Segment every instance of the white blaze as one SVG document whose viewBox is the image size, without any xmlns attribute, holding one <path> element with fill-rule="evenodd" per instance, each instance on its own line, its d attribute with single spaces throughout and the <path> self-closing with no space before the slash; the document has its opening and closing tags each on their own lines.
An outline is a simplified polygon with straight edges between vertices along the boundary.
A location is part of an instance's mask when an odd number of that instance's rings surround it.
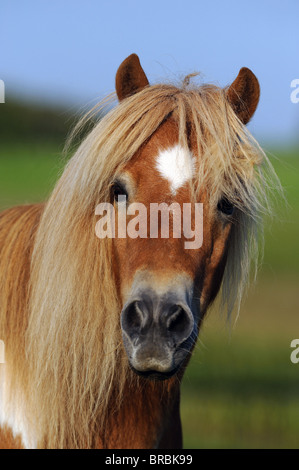
<svg viewBox="0 0 299 470">
<path fill-rule="evenodd" d="M 195 168 L 195 158 L 190 150 L 184 148 L 178 144 L 165 150 L 160 151 L 157 157 L 156 166 L 162 177 L 170 182 L 170 187 L 173 194 L 176 194 L 177 190 L 185 184 L 189 180 L 192 178 Z"/>
</svg>

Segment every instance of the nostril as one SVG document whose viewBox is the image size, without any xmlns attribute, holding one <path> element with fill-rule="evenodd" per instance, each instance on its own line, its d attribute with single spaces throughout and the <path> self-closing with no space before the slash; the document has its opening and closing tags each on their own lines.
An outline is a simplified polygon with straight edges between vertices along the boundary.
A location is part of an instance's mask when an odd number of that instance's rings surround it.
<svg viewBox="0 0 299 470">
<path fill-rule="evenodd" d="M 171 333 L 177 336 L 181 339 L 186 339 L 191 333 L 193 325 L 189 315 L 184 308 L 179 305 L 175 305 L 170 308 L 166 324 L 167 330 Z"/>
<path fill-rule="evenodd" d="M 140 302 L 138 301 L 134 301 L 129 305 L 123 313 L 122 320 L 122 325 L 124 329 L 128 333 L 132 334 L 140 331 L 143 326 L 144 322 L 144 313 Z"/>
<path fill-rule="evenodd" d="M 139 306 L 138 307 L 138 302 L 134 302 L 127 308 L 126 322 L 129 328 L 139 328 L 141 324 L 142 320 L 142 318 Z"/>
<path fill-rule="evenodd" d="M 182 308 L 182 307 L 175 305 L 177 306 L 172 306 L 169 311 L 169 315 L 167 319 L 166 325 L 168 330 L 173 332 L 178 329 L 180 329 L 180 324 L 184 321 L 183 316 L 184 318 L 184 312 Z"/>
</svg>

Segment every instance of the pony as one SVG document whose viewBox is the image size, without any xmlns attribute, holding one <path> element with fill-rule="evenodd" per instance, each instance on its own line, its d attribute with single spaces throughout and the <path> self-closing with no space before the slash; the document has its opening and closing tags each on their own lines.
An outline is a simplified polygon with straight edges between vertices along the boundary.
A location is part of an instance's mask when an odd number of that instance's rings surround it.
<svg viewBox="0 0 299 470">
<path fill-rule="evenodd" d="M 0 216 L 0 337 L 5 345 L 5 364 L 0 364 L 0 448 L 116 448 L 120 449 L 183 448 L 180 414 L 180 385 L 207 310 L 219 294 L 222 309 L 230 316 L 233 309 L 238 310 L 252 268 L 256 268 L 264 214 L 271 211 L 269 192 L 275 183 L 275 175 L 267 157 L 246 126 L 256 110 L 260 93 L 259 81 L 248 68 L 242 68 L 231 85 L 223 88 L 210 84 L 195 85 L 188 75 L 181 84 L 150 84 L 137 55 L 132 53 L 118 68 L 115 83 L 117 102 L 97 121 L 70 158 L 47 202 L 6 209 Z M 96 237 L 95 230 L 99 217 L 95 209 L 98 204 L 109 202 L 118 214 L 121 210 L 120 196 L 125 199 L 125 204 L 139 202 L 148 208 L 151 203 L 202 204 L 203 230 L 201 247 L 185 249 L 186 237 Z M 75 129 L 75 136 L 85 121 L 112 102 L 113 97 L 99 104 Z M 132 214 L 126 213 L 126 222 L 132 221 Z"/>
</svg>

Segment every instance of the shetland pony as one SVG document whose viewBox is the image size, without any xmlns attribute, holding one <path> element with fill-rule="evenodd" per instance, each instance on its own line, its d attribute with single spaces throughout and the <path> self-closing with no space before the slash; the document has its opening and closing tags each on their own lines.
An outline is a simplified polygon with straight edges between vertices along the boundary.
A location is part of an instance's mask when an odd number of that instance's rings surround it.
<svg viewBox="0 0 299 470">
<path fill-rule="evenodd" d="M 69 161 L 47 203 L 17 207 L 4 211 L 0 216 L 0 338 L 5 342 L 5 364 L 1 364 L 0 393 L 0 447 L 25 448 L 182 448 L 182 435 L 180 417 L 180 385 L 206 311 L 221 290 L 223 308 L 230 314 L 234 306 L 238 309 L 251 264 L 257 260 L 258 236 L 263 214 L 269 209 L 267 191 L 271 167 L 264 153 L 245 127 L 255 111 L 259 100 L 259 82 L 248 68 L 242 68 L 234 82 L 224 89 L 213 85 L 190 85 L 188 76 L 181 86 L 166 84 L 150 85 L 137 56 L 133 53 L 120 66 L 116 75 L 116 92 L 119 103 L 98 121 Z M 200 248 L 192 250 L 184 249 L 184 237 L 97 238 L 94 229 L 99 219 L 94 210 L 99 203 L 109 201 L 118 212 L 120 194 L 130 203 L 141 202 L 148 208 L 150 203 L 190 203 L 198 201 L 203 204 L 203 242 Z"/>
</svg>

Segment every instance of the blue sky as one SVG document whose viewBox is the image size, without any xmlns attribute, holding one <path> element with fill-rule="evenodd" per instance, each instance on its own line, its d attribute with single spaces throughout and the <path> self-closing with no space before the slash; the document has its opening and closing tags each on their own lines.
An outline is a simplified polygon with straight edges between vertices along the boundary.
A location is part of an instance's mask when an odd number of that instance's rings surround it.
<svg viewBox="0 0 299 470">
<path fill-rule="evenodd" d="M 182 1 L 174 0 L 53 0 L 0 0 L 0 42 L 1 46 L 0 79 L 4 80 L 6 87 L 6 101 L 13 95 L 76 107 L 94 103 L 100 98 L 114 90 L 115 73 L 122 60 L 133 52 L 137 53 L 150 81 L 176 80 L 185 74 L 195 71 L 201 71 L 201 81 L 215 83 L 224 86 L 233 81 L 242 65 L 251 68 L 258 78 L 261 86 L 261 102 L 249 129 L 257 138 L 267 143 L 283 144 L 299 140 L 299 105 L 291 102 L 291 81 L 299 76 L 299 0 L 253 0 L 249 1 L 231 0 L 210 2 L 197 0 Z"/>
</svg>

